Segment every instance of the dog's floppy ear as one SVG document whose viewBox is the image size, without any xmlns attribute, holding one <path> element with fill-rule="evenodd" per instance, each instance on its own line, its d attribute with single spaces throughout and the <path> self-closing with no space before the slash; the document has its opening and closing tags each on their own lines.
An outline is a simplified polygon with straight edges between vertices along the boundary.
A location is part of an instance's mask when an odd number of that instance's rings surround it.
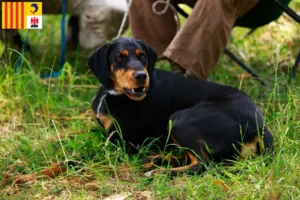
<svg viewBox="0 0 300 200">
<path fill-rule="evenodd" d="M 108 60 L 108 52 L 110 45 L 110 43 L 107 43 L 92 53 L 88 59 L 88 64 L 90 68 L 93 73 L 98 79 L 100 83 L 106 87 L 108 87 L 109 84 L 111 80 L 110 79 L 110 72 Z"/>
<path fill-rule="evenodd" d="M 147 54 L 148 59 L 147 64 L 148 71 L 152 71 L 155 67 L 155 66 L 157 59 L 157 55 L 155 50 L 151 47 L 146 44 L 145 43 L 143 40 L 137 40 L 139 44 L 143 47 Z"/>
</svg>

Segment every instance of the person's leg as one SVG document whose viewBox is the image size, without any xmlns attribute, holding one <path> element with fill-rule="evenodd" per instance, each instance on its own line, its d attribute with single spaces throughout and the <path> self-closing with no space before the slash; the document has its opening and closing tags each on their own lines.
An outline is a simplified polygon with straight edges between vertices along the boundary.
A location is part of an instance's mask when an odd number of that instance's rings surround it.
<svg viewBox="0 0 300 200">
<path fill-rule="evenodd" d="M 72 16 L 74 15 L 70 16 L 68 23 L 67 41 L 66 45 L 68 50 L 75 50 L 79 44 L 79 33 L 80 29 L 79 24 L 79 17 L 77 16 Z"/>
<path fill-rule="evenodd" d="M 93 49 L 102 45 L 106 43 L 107 41 L 112 39 L 117 36 L 119 30 L 125 13 L 127 8 L 127 4 L 126 0 L 111 0 L 107 1 L 101 0 L 95 0 L 91 1 L 87 1 L 80 11 L 79 19 L 80 23 L 79 42 L 80 46 L 85 49 Z M 123 30 L 124 31 L 128 28 L 128 23 L 126 23 Z"/>
<path fill-rule="evenodd" d="M 215 66 L 219 58 L 225 47 L 236 19 L 254 7 L 259 0 L 198 0 L 191 14 L 174 38 L 171 43 L 163 54 L 165 56 L 186 70 L 187 75 L 203 80 L 207 80 L 212 70 Z"/>
<path fill-rule="evenodd" d="M 158 58 L 162 58 L 162 54 L 170 43 L 174 37 L 176 33 L 176 22 L 174 18 L 174 15 L 171 9 L 168 9 L 166 13 L 161 15 L 156 15 L 152 10 L 152 6 L 155 0 L 134 0 L 130 8 L 129 17 L 129 21 L 132 32 L 133 38 L 137 39 L 141 39 L 145 41 L 149 45 L 155 49 L 158 55 Z M 163 3 L 156 7 L 158 11 L 161 11 L 164 7 Z"/>
</svg>

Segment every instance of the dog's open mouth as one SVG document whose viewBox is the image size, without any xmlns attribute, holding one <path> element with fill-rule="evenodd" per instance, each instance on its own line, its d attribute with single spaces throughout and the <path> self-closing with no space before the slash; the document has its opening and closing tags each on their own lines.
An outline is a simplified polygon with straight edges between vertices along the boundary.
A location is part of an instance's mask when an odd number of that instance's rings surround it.
<svg viewBox="0 0 300 200">
<path fill-rule="evenodd" d="M 147 91 L 147 88 L 143 87 L 145 86 L 141 86 L 139 87 L 131 89 L 125 88 L 124 89 L 124 90 L 128 95 L 136 97 L 140 97 L 144 96 Z"/>
</svg>

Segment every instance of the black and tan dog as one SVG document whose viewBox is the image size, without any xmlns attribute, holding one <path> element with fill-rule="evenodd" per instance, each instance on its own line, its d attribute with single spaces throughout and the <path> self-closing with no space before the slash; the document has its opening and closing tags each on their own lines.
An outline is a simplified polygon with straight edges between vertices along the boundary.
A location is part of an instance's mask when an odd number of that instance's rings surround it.
<svg viewBox="0 0 300 200">
<path fill-rule="evenodd" d="M 202 161 L 214 161 L 219 162 L 225 159 L 244 158 L 254 154 L 259 154 L 271 151 L 273 147 L 273 139 L 271 133 L 264 125 L 262 113 L 252 100 L 244 93 L 234 88 L 213 83 L 189 79 L 171 72 L 155 69 L 156 57 L 156 52 L 142 41 L 126 38 L 122 38 L 113 41 L 96 50 L 89 58 L 89 66 L 102 85 L 93 101 L 92 108 L 99 121 L 107 132 L 112 132 L 115 128 L 112 122 L 112 118 L 116 120 L 122 129 L 122 138 L 128 146 L 133 145 L 137 146 L 143 144 L 147 138 L 160 138 L 161 144 L 165 144 L 168 133 L 167 129 L 169 120 L 174 122 L 171 132 L 171 140 L 180 146 L 186 148 L 186 152 L 190 160 L 190 164 L 186 166 L 168 169 L 172 172 L 191 170 L 198 170 L 202 168 Z M 156 169 L 145 174 L 149 176 L 161 172 L 165 172 L 165 169 Z"/>
</svg>

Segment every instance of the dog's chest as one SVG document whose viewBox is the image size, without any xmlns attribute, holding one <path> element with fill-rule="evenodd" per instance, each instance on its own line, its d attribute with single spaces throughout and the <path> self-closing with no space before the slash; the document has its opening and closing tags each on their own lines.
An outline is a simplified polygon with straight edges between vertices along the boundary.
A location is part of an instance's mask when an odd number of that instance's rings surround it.
<svg viewBox="0 0 300 200">
<path fill-rule="evenodd" d="M 139 144 L 143 143 L 145 139 L 150 138 L 156 138 L 167 133 L 167 128 L 168 122 L 170 115 L 168 107 L 164 102 L 159 100 L 155 101 L 147 99 L 145 101 L 135 102 L 128 100 L 129 99 L 105 97 L 99 111 L 103 115 L 109 115 L 115 119 L 121 129 L 123 137 L 125 140 L 134 144 Z M 114 124 L 111 125 L 114 126 Z"/>
</svg>

